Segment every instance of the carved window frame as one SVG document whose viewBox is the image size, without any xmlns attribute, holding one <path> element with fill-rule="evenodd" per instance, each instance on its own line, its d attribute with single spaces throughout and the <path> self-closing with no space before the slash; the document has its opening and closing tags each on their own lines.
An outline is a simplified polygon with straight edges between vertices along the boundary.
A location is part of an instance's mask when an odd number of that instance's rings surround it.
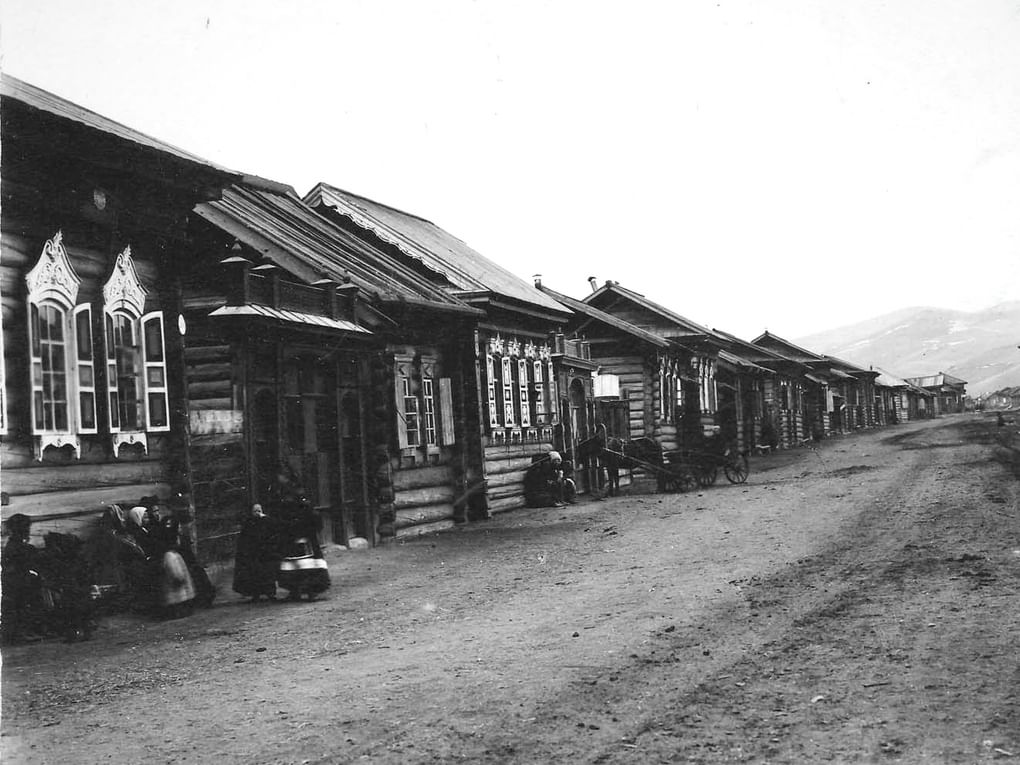
<svg viewBox="0 0 1020 765">
<path fill-rule="evenodd" d="M 26 274 L 27 293 L 27 321 L 30 393 L 29 411 L 30 429 L 36 459 L 42 461 L 46 448 L 70 446 L 76 459 L 81 457 L 80 433 L 95 433 L 95 427 L 82 427 L 78 409 L 78 370 L 82 355 L 92 364 L 91 348 L 78 349 L 76 330 L 78 315 L 90 309 L 88 305 L 78 306 L 77 302 L 81 281 L 72 266 L 63 242 L 62 232 L 58 231 L 44 246 L 36 265 Z M 53 312 L 57 315 L 61 332 L 62 370 L 64 386 L 62 427 L 46 427 L 44 411 L 47 393 L 46 376 L 55 374 L 53 368 L 47 371 L 39 316 L 43 312 Z"/>
<path fill-rule="evenodd" d="M 145 312 L 147 292 L 137 275 L 130 245 L 117 256 L 113 271 L 103 287 L 103 317 L 107 395 L 107 422 L 111 435 L 114 457 L 125 444 L 140 444 L 144 451 L 148 451 L 147 433 L 170 431 L 169 399 L 164 318 L 161 311 Z M 126 391 L 121 388 L 119 377 L 135 377 L 134 382 L 138 411 L 135 423 L 126 423 L 121 415 L 122 398 Z M 122 375 L 118 365 L 118 349 L 132 352 L 133 375 Z M 131 330 L 129 344 L 119 343 L 116 330 L 118 324 Z M 156 332 L 152 335 L 146 330 L 155 326 Z"/>
</svg>

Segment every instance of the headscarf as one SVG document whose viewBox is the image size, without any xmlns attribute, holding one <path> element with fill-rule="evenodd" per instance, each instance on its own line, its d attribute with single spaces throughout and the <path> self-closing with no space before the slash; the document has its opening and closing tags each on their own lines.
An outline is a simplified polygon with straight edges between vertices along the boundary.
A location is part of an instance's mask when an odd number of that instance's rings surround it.
<svg viewBox="0 0 1020 765">
<path fill-rule="evenodd" d="M 548 456 L 551 461 L 562 461 L 562 458 L 559 452 L 555 451 L 550 451 Z"/>
<path fill-rule="evenodd" d="M 144 520 L 147 512 L 147 508 L 142 506 L 134 506 L 128 512 L 129 521 L 139 528 L 144 528 Z"/>
</svg>

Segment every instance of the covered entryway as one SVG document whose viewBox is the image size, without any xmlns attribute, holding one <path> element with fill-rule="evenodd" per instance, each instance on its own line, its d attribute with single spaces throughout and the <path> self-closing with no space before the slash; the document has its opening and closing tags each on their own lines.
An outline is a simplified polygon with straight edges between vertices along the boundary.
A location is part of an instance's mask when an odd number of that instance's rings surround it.
<svg viewBox="0 0 1020 765">
<path fill-rule="evenodd" d="M 364 406 L 365 363 L 357 356 L 278 344 L 265 344 L 253 358 L 251 374 L 251 447 L 254 495 L 258 501 L 266 500 L 278 465 L 285 465 L 297 476 L 320 521 L 321 542 L 345 544 L 354 536 L 374 540 L 365 469 Z"/>
</svg>

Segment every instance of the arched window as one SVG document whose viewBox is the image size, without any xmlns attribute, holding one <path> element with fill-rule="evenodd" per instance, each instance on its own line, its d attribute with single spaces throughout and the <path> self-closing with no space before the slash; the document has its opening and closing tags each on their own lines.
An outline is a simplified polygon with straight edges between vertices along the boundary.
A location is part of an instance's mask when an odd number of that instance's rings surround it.
<svg viewBox="0 0 1020 765">
<path fill-rule="evenodd" d="M 147 450 L 146 432 L 164 432 L 170 430 L 163 317 L 160 311 L 143 314 L 147 294 L 137 275 L 129 246 L 118 255 L 112 274 L 103 288 L 108 407 L 108 425 L 112 435 L 115 456 L 124 443 L 140 444 Z"/>
<path fill-rule="evenodd" d="M 81 281 L 72 267 L 62 241 L 62 232 L 58 233 L 44 245 L 40 259 L 26 276 L 28 291 L 28 322 L 31 381 L 30 415 L 36 455 L 39 460 L 47 448 L 70 446 L 76 457 L 80 456 L 79 433 L 96 433 L 95 388 L 91 335 L 91 308 L 87 305 L 76 306 Z"/>
</svg>

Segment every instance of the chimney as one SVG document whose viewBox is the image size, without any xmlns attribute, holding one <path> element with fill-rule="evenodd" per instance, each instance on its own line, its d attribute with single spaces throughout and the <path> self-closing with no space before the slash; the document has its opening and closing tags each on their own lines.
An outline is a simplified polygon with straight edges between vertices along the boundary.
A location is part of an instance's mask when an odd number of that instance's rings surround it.
<svg viewBox="0 0 1020 765">
<path fill-rule="evenodd" d="M 542 285 L 542 275 L 540 274 L 533 275 L 534 285 L 536 288 L 540 288 Z"/>
<path fill-rule="evenodd" d="M 590 285 L 593 292 L 597 291 L 598 287 L 597 280 L 595 276 L 589 276 L 588 281 Z"/>
</svg>

